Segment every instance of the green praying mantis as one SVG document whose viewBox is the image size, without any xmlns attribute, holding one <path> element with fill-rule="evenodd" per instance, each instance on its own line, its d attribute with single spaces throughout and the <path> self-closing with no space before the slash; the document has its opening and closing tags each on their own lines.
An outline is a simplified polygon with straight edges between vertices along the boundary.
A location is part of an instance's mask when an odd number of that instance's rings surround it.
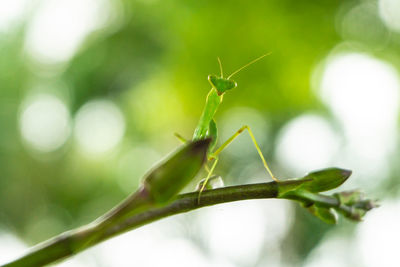
<svg viewBox="0 0 400 267">
<path fill-rule="evenodd" d="M 207 96 L 206 103 L 192 138 L 192 141 L 202 140 L 209 138 L 212 140 L 207 154 L 207 159 L 209 162 L 214 161 L 210 169 L 207 168 L 208 173 L 207 177 L 203 180 L 199 189 L 199 202 L 201 193 L 205 189 L 208 182 L 212 176 L 218 161 L 218 157 L 221 152 L 242 133 L 247 130 L 260 157 L 266 170 L 274 181 L 279 182 L 279 180 L 273 174 L 265 159 L 252 131 L 248 125 L 244 125 L 222 144 L 219 148 L 215 149 L 218 136 L 218 129 L 214 117 L 223 100 L 225 93 L 237 87 L 237 82 L 231 79 L 237 73 L 265 57 L 270 54 L 265 54 L 249 62 L 232 73 L 226 78 L 224 78 L 221 60 L 218 57 L 218 61 L 220 70 L 220 76 L 214 75 L 209 75 L 208 80 L 212 87 Z M 186 142 L 187 140 L 178 134 L 175 134 L 181 141 Z"/>
<path fill-rule="evenodd" d="M 319 193 L 336 188 L 345 182 L 351 175 L 351 171 L 335 167 L 327 168 L 311 172 L 302 177 L 281 180 L 274 176 L 264 157 L 252 131 L 249 126 L 244 125 L 222 144 L 219 148 L 215 149 L 218 135 L 218 131 L 214 117 L 222 101 L 225 93 L 237 87 L 237 83 L 231 79 L 237 73 L 268 55 L 267 53 L 251 61 L 232 73 L 224 79 L 222 64 L 218 57 L 220 76 L 209 75 L 208 80 L 211 85 L 211 89 L 207 96 L 205 106 L 193 135 L 192 140 L 188 140 L 175 132 L 176 137 L 186 144 L 177 152 L 165 160 L 145 177 L 144 182 L 145 187 L 156 203 L 167 203 L 194 177 L 203 165 L 208 173 L 197 185 L 197 205 L 200 206 L 201 194 L 206 189 L 216 189 L 224 186 L 221 177 L 213 174 L 218 162 L 219 154 L 242 133 L 247 130 L 268 174 L 275 181 L 269 184 L 277 190 L 276 197 L 298 201 L 315 216 L 328 223 L 337 223 L 337 210 L 351 220 L 359 221 L 369 210 L 377 206 L 375 202 L 364 198 L 360 192 L 356 191 L 336 193 L 333 205 L 326 205 L 326 203 L 318 203 L 327 198 Z M 210 169 L 207 162 L 213 162 Z"/>
</svg>

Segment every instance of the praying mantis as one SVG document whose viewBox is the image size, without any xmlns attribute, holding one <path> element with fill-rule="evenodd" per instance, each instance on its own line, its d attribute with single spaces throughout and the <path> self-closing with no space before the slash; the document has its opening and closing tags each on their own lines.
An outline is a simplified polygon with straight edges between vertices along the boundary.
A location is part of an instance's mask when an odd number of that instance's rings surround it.
<svg viewBox="0 0 400 267">
<path fill-rule="evenodd" d="M 273 174 L 265 159 L 252 131 L 248 125 L 244 125 L 229 138 L 218 148 L 214 150 L 217 142 L 218 134 L 218 129 L 214 117 L 223 100 L 225 93 L 237 87 L 237 82 L 231 79 L 234 75 L 263 58 L 270 54 L 265 54 L 251 61 L 232 73 L 226 78 L 224 78 L 221 60 L 218 57 L 218 61 L 220 70 L 220 76 L 214 75 L 209 75 L 208 80 L 212 87 L 207 96 L 205 106 L 193 134 L 192 141 L 202 140 L 208 138 L 212 139 L 207 155 L 207 159 L 209 162 L 214 161 L 209 170 L 207 167 L 208 175 L 203 181 L 199 189 L 199 202 L 201 193 L 205 189 L 208 182 L 211 177 L 218 162 L 218 157 L 221 152 L 242 133 L 247 130 L 260 157 L 266 170 L 274 181 L 279 182 L 279 180 Z M 175 134 L 181 141 L 186 142 L 187 140 L 180 135 L 176 133 Z"/>
</svg>

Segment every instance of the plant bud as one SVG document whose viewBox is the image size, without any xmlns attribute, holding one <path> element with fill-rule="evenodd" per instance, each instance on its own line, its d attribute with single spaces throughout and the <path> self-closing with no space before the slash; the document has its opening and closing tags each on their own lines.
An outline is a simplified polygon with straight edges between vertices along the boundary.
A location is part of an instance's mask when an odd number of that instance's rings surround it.
<svg viewBox="0 0 400 267">
<path fill-rule="evenodd" d="M 155 166 L 152 170 L 145 175 L 143 183 L 150 196 L 155 203 L 162 204 L 169 201 L 176 195 L 193 179 L 205 162 L 208 148 L 210 143 L 210 139 L 205 139 L 192 142 L 189 142 Z"/>
<path fill-rule="evenodd" d="M 368 199 L 364 199 L 366 200 L 359 201 L 359 202 L 354 204 L 353 206 L 360 209 L 367 211 L 371 210 L 371 209 L 379 207 L 379 205 L 376 201 Z"/>
<path fill-rule="evenodd" d="M 312 181 L 304 184 L 301 188 L 307 190 L 310 192 L 316 193 L 330 190 L 335 188 L 339 186 L 345 182 L 349 177 L 352 171 L 338 168 L 328 168 L 312 172 L 306 175 L 303 179 L 312 179 Z"/>
<path fill-rule="evenodd" d="M 362 221 L 362 219 L 366 213 L 367 211 L 365 210 L 352 207 L 351 212 L 345 213 L 343 213 L 344 216 L 349 219 L 355 221 Z"/>
<path fill-rule="evenodd" d="M 350 190 L 352 191 L 347 191 L 336 193 L 334 195 L 339 201 L 342 204 L 348 205 L 352 205 L 364 199 L 364 195 L 361 191 L 357 190 Z"/>
</svg>

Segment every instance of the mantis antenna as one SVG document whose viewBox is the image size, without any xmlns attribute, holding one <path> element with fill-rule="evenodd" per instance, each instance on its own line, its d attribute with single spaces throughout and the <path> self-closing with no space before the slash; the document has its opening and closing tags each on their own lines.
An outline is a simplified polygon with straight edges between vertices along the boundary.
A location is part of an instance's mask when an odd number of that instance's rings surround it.
<svg viewBox="0 0 400 267">
<path fill-rule="evenodd" d="M 231 77 L 239 72 L 244 69 L 256 62 L 265 57 L 266 56 L 270 55 L 272 53 L 268 53 L 266 54 L 265 54 L 255 59 L 241 67 L 237 70 L 235 71 L 226 78 L 228 79 L 232 78 Z"/>
<path fill-rule="evenodd" d="M 219 57 L 217 57 L 217 58 L 219 65 L 221 76 L 222 79 L 223 77 L 223 70 L 221 61 Z"/>
</svg>

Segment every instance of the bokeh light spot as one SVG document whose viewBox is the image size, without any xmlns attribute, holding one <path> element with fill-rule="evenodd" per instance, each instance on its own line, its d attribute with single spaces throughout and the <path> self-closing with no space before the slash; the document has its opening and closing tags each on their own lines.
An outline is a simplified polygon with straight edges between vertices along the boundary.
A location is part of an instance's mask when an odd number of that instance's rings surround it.
<svg viewBox="0 0 400 267">
<path fill-rule="evenodd" d="M 1 265 L 6 263 L 10 261 L 19 256 L 20 256 L 21 252 L 25 250 L 27 247 L 23 242 L 13 235 L 7 232 L 3 233 L 4 232 L 0 233 L 0 263 Z"/>
<path fill-rule="evenodd" d="M 26 0 L 4 0 L 0 1 L 0 32 L 3 31 L 8 32 L 14 23 L 21 19 L 21 18 L 23 14 L 26 10 L 28 5 L 28 1 Z"/>
<path fill-rule="evenodd" d="M 42 94 L 27 99 L 22 105 L 22 111 L 20 115 L 20 130 L 23 140 L 29 145 L 35 149 L 42 152 L 51 152 L 61 147 L 66 141 L 70 133 L 70 119 L 69 112 L 65 104 L 55 96 L 47 94 Z"/>
<path fill-rule="evenodd" d="M 372 177 L 377 176 L 383 179 L 388 170 L 387 166 L 388 158 L 396 146 L 396 139 L 399 91 L 400 87 L 397 71 L 390 64 L 365 54 L 355 53 L 343 53 L 332 56 L 326 63 L 320 86 L 320 95 L 322 99 L 331 109 L 343 128 L 346 145 L 342 155 L 343 162 L 353 169 L 358 168 L 357 173 L 364 178 L 365 186 L 375 187 L 379 179 L 368 179 Z M 352 181 L 357 181 L 353 177 Z"/>
<path fill-rule="evenodd" d="M 85 152 L 92 155 L 102 154 L 110 151 L 120 142 L 124 135 L 125 129 L 125 123 L 123 115 L 119 108 L 112 102 L 108 100 L 94 100 L 87 103 L 77 112 L 75 122 L 75 133 L 76 139 L 81 149 Z"/>
<path fill-rule="evenodd" d="M 295 171 L 294 175 L 299 175 L 312 170 L 323 168 L 329 166 L 339 148 L 339 141 L 337 136 L 330 124 L 322 116 L 310 115 L 303 115 L 289 122 L 282 130 L 278 138 L 277 149 L 277 159 L 282 166 L 288 167 Z"/>
<path fill-rule="evenodd" d="M 158 266 L 188 266 L 199 267 L 212 266 L 209 259 L 204 256 L 198 246 L 189 240 L 176 236 L 177 218 L 169 218 L 169 219 L 155 223 L 117 237 L 101 244 L 93 249 L 100 259 L 104 266 L 116 266 L 120 267 L 137 266 L 143 266 L 147 267 Z"/>
<path fill-rule="evenodd" d="M 254 266 L 260 255 L 263 244 L 279 244 L 286 235 L 292 224 L 290 217 L 293 214 L 287 202 L 267 201 L 262 202 L 256 201 L 247 201 L 230 203 L 214 208 L 207 209 L 202 211 L 202 216 L 199 222 L 202 228 L 203 235 L 208 241 L 208 247 L 213 254 L 227 259 L 241 266 Z"/>
<path fill-rule="evenodd" d="M 75 52 L 86 36 L 88 34 L 101 26 L 105 23 L 104 19 L 108 17 L 106 12 L 109 8 L 108 1 L 104 0 L 99 1 L 91 0 L 46 0 L 41 2 L 38 9 L 34 14 L 32 20 L 27 29 L 26 48 L 29 54 L 35 59 L 41 63 L 59 63 L 68 60 Z"/>
<path fill-rule="evenodd" d="M 400 265 L 400 262 L 398 254 L 398 242 L 400 239 L 400 232 L 398 228 L 400 224 L 400 216 L 399 212 L 400 208 L 400 200 L 388 200 L 381 204 L 381 207 L 367 215 L 364 222 L 358 225 L 356 242 L 358 251 L 360 253 L 358 258 L 361 262 L 360 266 L 371 267 L 377 266 L 396 267 Z"/>
<path fill-rule="evenodd" d="M 400 1 L 396 0 L 379 0 L 379 12 L 382 19 L 387 26 L 391 29 L 395 31 L 400 32 Z"/>
<path fill-rule="evenodd" d="M 369 1 L 363 1 L 357 5 L 346 3 L 343 8 L 343 11 L 338 13 L 337 24 L 338 30 L 344 39 L 350 41 L 351 46 L 362 48 L 368 47 L 374 49 L 378 49 L 380 50 L 385 47 L 388 43 L 390 35 L 390 32 L 381 20 L 377 11 L 376 3 Z"/>
<path fill-rule="evenodd" d="M 333 110 L 337 116 L 348 123 L 353 123 L 367 125 L 367 124 L 374 125 L 374 123 L 384 124 L 393 117 L 394 112 L 397 108 L 399 83 L 397 73 L 393 67 L 388 64 L 364 54 L 352 53 L 335 56 L 327 65 L 323 77 L 321 86 L 322 88 L 321 94 L 322 98 Z"/>
<path fill-rule="evenodd" d="M 319 244 L 309 255 L 306 259 L 304 266 L 307 267 L 330 267 L 361 266 L 365 265 L 353 265 L 354 252 L 354 245 L 352 241 L 345 237 L 341 236 L 337 232 L 333 234 L 328 234 Z"/>
</svg>

